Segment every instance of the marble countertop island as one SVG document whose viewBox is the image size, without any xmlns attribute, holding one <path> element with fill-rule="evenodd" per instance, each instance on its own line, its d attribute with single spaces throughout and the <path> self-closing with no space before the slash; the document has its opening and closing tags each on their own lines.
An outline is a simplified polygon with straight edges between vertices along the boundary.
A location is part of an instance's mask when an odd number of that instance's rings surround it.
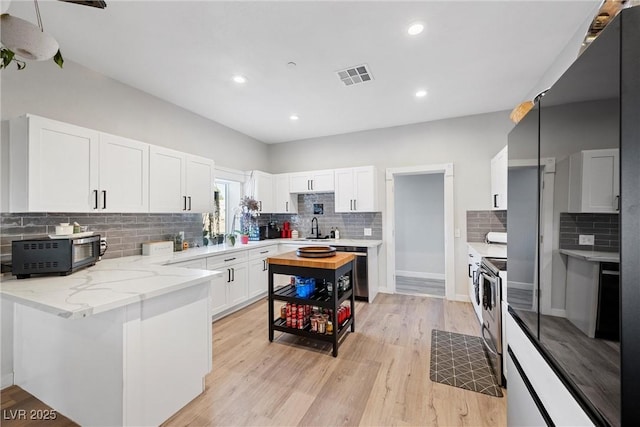
<svg viewBox="0 0 640 427">
<path fill-rule="evenodd" d="M 19 280 L 11 276 L 3 276 L 1 289 L 3 298 L 65 318 L 82 318 L 183 289 L 222 274 L 218 271 L 197 270 L 146 263 L 136 263 L 126 257 L 100 261 L 94 266 L 80 270 L 68 276 L 45 276 Z"/>
</svg>

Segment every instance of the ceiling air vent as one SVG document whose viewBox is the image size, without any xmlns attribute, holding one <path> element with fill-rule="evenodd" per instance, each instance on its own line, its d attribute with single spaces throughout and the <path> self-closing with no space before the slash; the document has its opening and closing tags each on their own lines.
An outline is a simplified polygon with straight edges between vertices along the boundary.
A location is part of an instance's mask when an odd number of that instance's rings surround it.
<svg viewBox="0 0 640 427">
<path fill-rule="evenodd" d="M 349 86 L 365 82 L 372 80 L 372 76 L 369 70 L 365 64 L 357 66 L 351 67 L 347 69 L 341 70 L 336 73 L 345 86 Z"/>
</svg>

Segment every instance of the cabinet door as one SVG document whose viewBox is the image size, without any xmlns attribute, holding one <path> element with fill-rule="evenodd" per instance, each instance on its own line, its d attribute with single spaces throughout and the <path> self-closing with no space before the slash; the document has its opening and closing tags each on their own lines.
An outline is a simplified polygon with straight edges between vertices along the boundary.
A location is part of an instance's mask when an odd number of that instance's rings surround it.
<svg viewBox="0 0 640 427">
<path fill-rule="evenodd" d="M 150 191 L 150 212 L 181 212 L 185 211 L 186 204 L 185 185 L 185 159 L 184 154 L 177 151 L 155 146 L 150 146 L 150 181 L 149 185 Z"/>
<path fill-rule="evenodd" d="M 507 193 L 508 185 L 507 181 L 508 169 L 508 154 L 507 147 L 504 147 L 491 161 L 491 204 L 492 210 L 503 210 L 507 209 Z"/>
<path fill-rule="evenodd" d="M 480 291 L 478 288 L 478 294 L 476 297 L 476 289 L 474 285 L 474 282 L 478 273 L 479 268 L 479 264 L 481 260 L 480 256 L 476 251 L 469 250 L 468 255 L 468 264 L 467 268 L 468 280 L 468 287 L 469 297 L 477 317 L 480 323 L 482 323 L 482 311 L 480 305 Z"/>
<path fill-rule="evenodd" d="M 228 284 L 229 289 L 228 293 L 229 297 L 229 305 L 232 306 L 243 303 L 247 300 L 249 295 L 248 288 L 248 278 L 247 263 L 237 264 L 230 267 L 231 271 L 231 280 Z"/>
<path fill-rule="evenodd" d="M 603 149 L 601 150 L 589 150 L 583 152 L 582 195 L 582 212 L 607 212 L 611 213 L 618 212 L 619 208 L 619 151 L 616 149 Z"/>
<path fill-rule="evenodd" d="M 213 191 L 214 169 L 214 162 L 209 159 L 196 156 L 186 155 L 186 187 L 184 195 L 187 197 L 187 211 L 200 213 L 213 211 Z"/>
<path fill-rule="evenodd" d="M 335 192 L 334 174 L 334 170 L 322 170 L 320 171 L 313 171 L 311 175 L 311 190 L 314 192 Z"/>
<path fill-rule="evenodd" d="M 12 191 L 17 188 L 12 184 L 11 199 L 12 210 L 23 208 L 27 211 L 80 212 L 89 212 L 94 210 L 96 196 L 98 189 L 99 153 L 99 132 L 39 117 L 28 117 L 28 134 L 23 134 L 20 142 L 15 140 L 13 132 L 11 145 L 18 144 L 22 146 L 11 147 L 12 169 L 18 166 L 25 169 L 16 173 L 28 173 L 28 177 L 22 174 L 24 191 Z M 14 154 L 18 154 L 22 161 L 14 161 Z M 22 156 L 14 150 L 24 150 Z M 11 172 L 13 180 L 17 175 Z"/>
<path fill-rule="evenodd" d="M 217 277 L 211 278 L 211 304 L 212 316 L 223 311 L 230 307 L 228 292 L 228 286 L 230 282 L 230 270 L 226 269 L 222 269 L 223 274 Z"/>
<path fill-rule="evenodd" d="M 274 213 L 298 213 L 297 201 L 297 197 L 295 194 L 291 194 L 290 189 L 290 179 L 289 174 L 278 174 L 273 176 L 274 178 L 274 198 L 275 202 Z"/>
<path fill-rule="evenodd" d="M 149 145 L 141 142 L 107 134 L 100 134 L 99 203 L 99 210 L 114 212 L 149 212 Z"/>
<path fill-rule="evenodd" d="M 274 202 L 274 196 L 273 189 L 274 185 L 272 176 L 273 175 L 258 171 L 253 171 L 250 184 L 250 195 L 259 203 L 259 211 L 262 213 L 272 213 L 275 211 Z"/>
<path fill-rule="evenodd" d="M 363 212 L 373 212 L 378 210 L 377 205 L 376 178 L 375 167 L 359 167 L 353 169 L 354 189 L 354 211 Z"/>
<path fill-rule="evenodd" d="M 346 169 L 335 169 L 335 212 L 353 212 L 354 208 L 355 192 L 353 170 L 351 167 Z"/>
<path fill-rule="evenodd" d="M 268 265 L 265 257 L 264 258 L 256 259 L 249 262 L 248 287 L 249 298 L 255 297 L 267 292 L 268 288 Z"/>
<path fill-rule="evenodd" d="M 311 191 L 311 187 L 310 183 L 311 177 L 307 172 L 300 172 L 294 173 L 289 174 L 290 180 L 290 193 L 307 193 Z"/>
</svg>

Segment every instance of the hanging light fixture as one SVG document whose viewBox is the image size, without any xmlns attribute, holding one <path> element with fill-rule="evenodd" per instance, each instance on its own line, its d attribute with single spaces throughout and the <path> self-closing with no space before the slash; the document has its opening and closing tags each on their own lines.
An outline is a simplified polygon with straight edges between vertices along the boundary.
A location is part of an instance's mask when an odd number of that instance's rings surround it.
<svg viewBox="0 0 640 427">
<path fill-rule="evenodd" d="M 4 13 L 0 18 L 1 32 L 1 41 L 3 46 L 12 51 L 17 55 L 26 59 L 39 61 L 51 59 L 57 52 L 59 48 L 58 42 L 50 35 L 42 31 L 41 28 L 25 20 Z"/>
<path fill-rule="evenodd" d="M 44 30 L 37 0 L 34 1 L 38 26 L 28 21 L 3 13 L 0 17 L 0 36 L 2 59 L 0 63 L 0 68 L 5 68 L 14 60 L 19 70 L 26 66 L 25 62 L 17 59 L 16 56 L 29 60 L 44 61 L 52 58 L 62 68 L 63 60 L 59 50 L 58 42 L 50 35 L 44 32 Z"/>
</svg>

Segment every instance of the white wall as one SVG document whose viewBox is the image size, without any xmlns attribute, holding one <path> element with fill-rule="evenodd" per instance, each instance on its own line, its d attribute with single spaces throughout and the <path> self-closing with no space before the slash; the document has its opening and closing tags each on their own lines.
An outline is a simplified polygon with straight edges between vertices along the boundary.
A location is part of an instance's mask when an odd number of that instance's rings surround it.
<svg viewBox="0 0 640 427">
<path fill-rule="evenodd" d="M 435 174 L 407 175 L 399 175 L 394 178 L 395 217 L 396 271 L 415 273 L 425 273 L 431 275 L 444 275 L 444 173 Z"/>
<path fill-rule="evenodd" d="M 373 165 L 382 171 L 394 167 L 454 163 L 454 227 L 460 229 L 461 237 L 455 240 L 456 295 L 465 300 L 467 293 L 466 269 L 467 265 L 466 228 L 466 210 L 490 210 L 490 159 L 507 144 L 507 134 L 514 127 L 508 118 L 509 110 L 478 115 L 354 133 L 312 139 L 296 142 L 278 144 L 270 148 L 270 171 L 284 172 L 365 165 Z M 386 277 L 386 264 L 381 261 L 381 277 Z M 386 260 L 386 245 L 383 245 L 380 260 Z M 383 223 L 387 213 L 383 212 Z M 387 287 L 383 281 L 382 288 Z"/>
<path fill-rule="evenodd" d="M 267 168 L 267 145 L 241 133 L 141 91 L 102 75 L 69 60 L 65 60 L 64 69 L 60 69 L 50 61 L 36 62 L 30 61 L 24 70 L 18 71 L 13 67 L 2 70 L 1 93 L 1 119 L 6 120 L 27 113 L 31 113 L 58 120 L 210 158 L 220 165 L 243 170 Z"/>
<path fill-rule="evenodd" d="M 0 321 L 1 319 L 0 331 L 2 338 L 0 345 L 0 389 L 13 384 L 13 319 L 14 307 L 12 303 L 2 299 L 0 305 Z"/>
</svg>

